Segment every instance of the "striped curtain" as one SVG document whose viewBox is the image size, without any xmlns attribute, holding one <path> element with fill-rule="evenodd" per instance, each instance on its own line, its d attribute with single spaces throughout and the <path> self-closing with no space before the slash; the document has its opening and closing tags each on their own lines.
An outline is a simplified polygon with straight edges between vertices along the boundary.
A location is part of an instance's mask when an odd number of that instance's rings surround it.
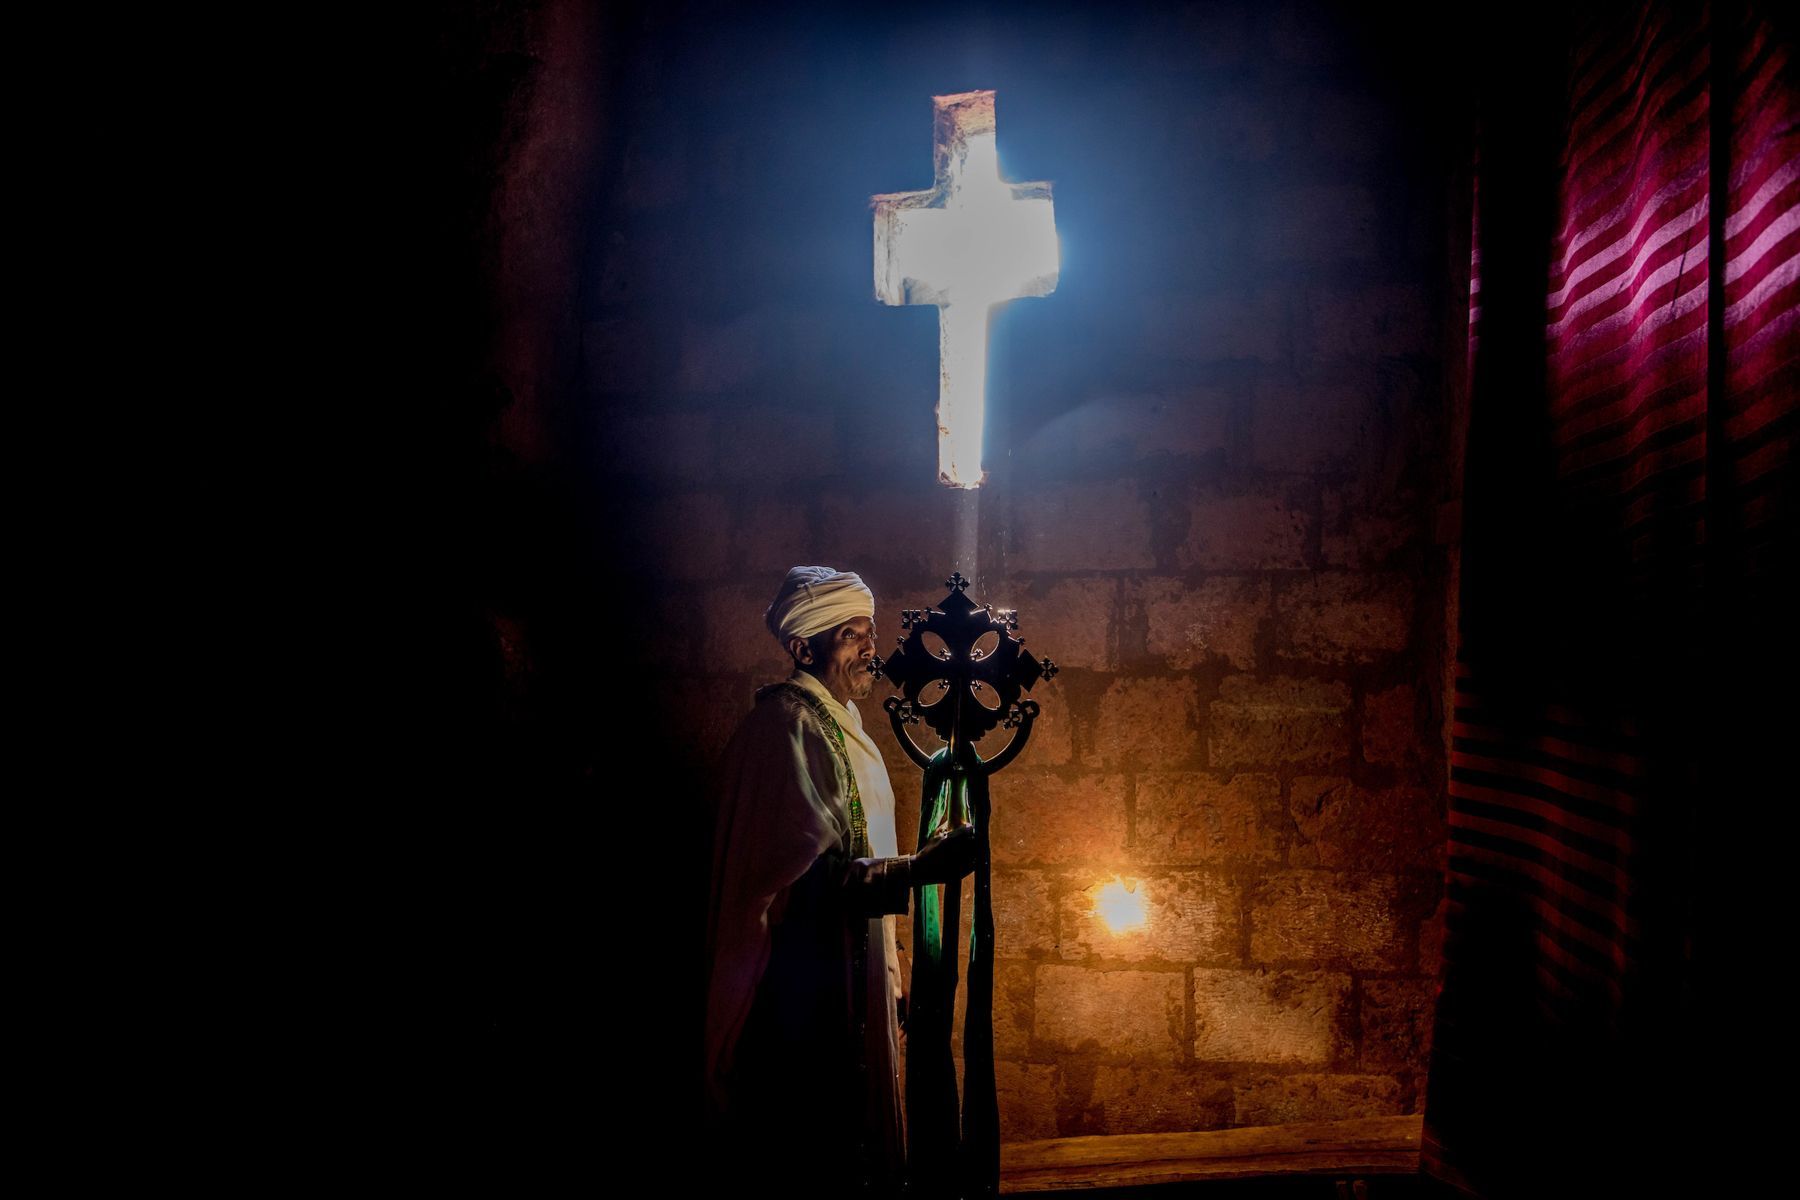
<svg viewBox="0 0 1800 1200">
<path fill-rule="evenodd" d="M 1748 697 L 1755 677 L 1791 670 L 1796 605 L 1793 442 L 1800 355 L 1800 156 L 1793 49 L 1784 11 L 1751 3 L 1575 6 L 1554 38 L 1537 29 L 1495 54 L 1481 106 L 1470 296 L 1470 406 L 1450 780 L 1445 960 L 1425 1099 L 1425 1170 L 1478 1196 L 1619 1195 L 1704 1169 L 1730 1105 L 1709 1060 L 1732 1006 L 1708 1009 L 1708 972 L 1727 968 L 1724 931 L 1753 916 L 1713 873 L 1753 772 L 1781 722 Z"/>
</svg>

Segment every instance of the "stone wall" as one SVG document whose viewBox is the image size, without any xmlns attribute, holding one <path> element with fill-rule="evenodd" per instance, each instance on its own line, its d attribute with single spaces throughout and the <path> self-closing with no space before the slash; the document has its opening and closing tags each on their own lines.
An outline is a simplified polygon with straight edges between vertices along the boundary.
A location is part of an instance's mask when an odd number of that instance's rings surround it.
<svg viewBox="0 0 1800 1200">
<path fill-rule="evenodd" d="M 1448 174 L 1459 126 L 1432 79 L 1383 55 L 1384 35 L 1300 3 L 1196 5 L 1175 13 L 833 26 L 795 19 L 644 23 L 624 71 L 585 243 L 579 404 L 558 423 L 514 420 L 596 479 L 608 551 L 653 608 L 620 660 L 651 685 L 659 727 L 679 730 L 697 765 L 713 762 L 756 687 L 784 670 L 760 617 L 787 566 L 821 562 L 860 571 L 876 590 L 885 645 L 902 609 L 937 601 L 953 567 L 973 579 L 976 600 L 1019 609 L 1027 644 L 1065 669 L 1037 693 L 1045 712 L 1030 750 L 993 788 L 1001 1108 L 1006 1139 L 1207 1128 L 1418 1111 L 1439 951 L 1447 604 L 1456 340 Z M 1006 308 L 994 322 L 987 486 L 968 496 L 935 484 L 936 314 L 878 306 L 870 294 L 868 195 L 928 185 L 930 94 L 995 86 L 1002 162 L 1011 180 L 1052 179 L 1065 260 L 1057 294 Z M 1115 936 L 1093 914 L 1094 890 L 1118 876 L 1147 897 L 1147 927 Z M 915 840 L 918 778 L 869 702 L 863 711 L 889 750 L 904 849 Z M 975 531 L 972 551 L 954 549 L 959 520 Z"/>
</svg>

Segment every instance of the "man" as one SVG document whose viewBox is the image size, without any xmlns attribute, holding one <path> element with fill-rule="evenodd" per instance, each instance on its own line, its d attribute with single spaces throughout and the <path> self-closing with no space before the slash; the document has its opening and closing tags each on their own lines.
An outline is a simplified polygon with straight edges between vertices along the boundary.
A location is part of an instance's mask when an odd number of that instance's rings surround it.
<svg viewBox="0 0 1800 1200">
<path fill-rule="evenodd" d="M 857 575 L 824 567 L 794 567 L 765 615 L 765 624 L 794 661 L 789 680 L 763 688 L 725 752 L 715 831 L 709 930 L 710 971 L 706 1036 L 707 1107 L 713 1138 L 734 1174 L 779 1182 L 787 1195 L 892 1194 L 905 1170 L 895 1010 L 903 985 L 893 936 L 895 915 L 906 913 L 912 886 L 958 881 L 974 868 L 975 839 L 967 827 L 933 840 L 912 856 L 898 855 L 892 790 L 879 751 L 864 728 L 855 700 L 871 694 L 875 633 L 873 595 Z"/>
</svg>

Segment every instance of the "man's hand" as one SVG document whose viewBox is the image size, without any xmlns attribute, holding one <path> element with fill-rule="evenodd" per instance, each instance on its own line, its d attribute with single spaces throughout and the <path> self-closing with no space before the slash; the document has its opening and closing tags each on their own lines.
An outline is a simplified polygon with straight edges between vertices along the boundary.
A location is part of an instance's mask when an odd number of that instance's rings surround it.
<svg viewBox="0 0 1800 1200">
<path fill-rule="evenodd" d="M 955 883 L 974 870 L 978 848 L 975 828 L 964 825 L 924 843 L 913 857 L 911 882 L 915 885 Z"/>
</svg>

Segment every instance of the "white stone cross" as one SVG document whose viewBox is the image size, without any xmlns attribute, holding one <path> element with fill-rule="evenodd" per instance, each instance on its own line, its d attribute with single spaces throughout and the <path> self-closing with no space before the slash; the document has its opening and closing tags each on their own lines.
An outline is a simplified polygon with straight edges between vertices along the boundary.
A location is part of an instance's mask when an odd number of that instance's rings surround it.
<svg viewBox="0 0 1800 1200">
<path fill-rule="evenodd" d="M 977 488 L 984 478 L 981 460 L 989 315 L 995 305 L 1015 298 L 1047 295 L 1055 289 L 1060 269 L 1049 182 L 1010 184 L 1000 178 L 995 139 L 994 91 L 978 91 L 934 97 L 935 184 L 930 190 L 873 196 L 876 297 L 885 304 L 932 304 L 940 309 L 939 479 L 958 488 Z"/>
</svg>

